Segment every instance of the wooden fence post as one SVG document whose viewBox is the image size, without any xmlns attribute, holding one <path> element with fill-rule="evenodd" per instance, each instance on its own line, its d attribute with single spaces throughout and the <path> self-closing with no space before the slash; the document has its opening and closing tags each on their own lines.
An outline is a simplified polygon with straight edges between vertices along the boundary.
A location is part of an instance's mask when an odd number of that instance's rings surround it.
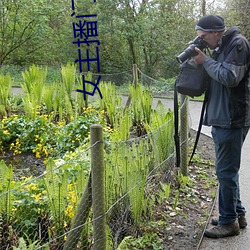
<svg viewBox="0 0 250 250">
<path fill-rule="evenodd" d="M 133 84 L 136 86 L 138 83 L 138 74 L 137 65 L 135 64 L 133 64 Z M 129 94 L 127 101 L 125 105 L 124 111 L 130 106 L 131 102 L 131 95 Z"/>
<path fill-rule="evenodd" d="M 77 248 L 77 244 L 81 236 L 81 234 L 83 230 L 83 226 L 86 221 L 88 217 L 91 206 L 91 176 L 89 176 L 89 178 L 81 199 L 80 203 L 79 203 L 77 212 L 72 224 L 70 232 L 67 237 L 67 239 L 64 245 L 63 250 L 68 250 L 75 249 Z"/>
<path fill-rule="evenodd" d="M 137 65 L 135 64 L 133 64 L 133 75 L 134 85 L 137 85 L 138 83 L 138 76 Z"/>
<path fill-rule="evenodd" d="M 103 135 L 103 131 L 101 125 L 96 124 L 91 126 L 90 130 L 91 144 L 91 167 L 92 173 L 91 171 L 92 181 L 92 194 L 93 216 L 93 229 L 94 239 L 93 250 L 106 250 L 106 227 L 105 204 L 105 194 L 104 189 L 105 191 L 104 174 L 104 158 Z"/>
</svg>

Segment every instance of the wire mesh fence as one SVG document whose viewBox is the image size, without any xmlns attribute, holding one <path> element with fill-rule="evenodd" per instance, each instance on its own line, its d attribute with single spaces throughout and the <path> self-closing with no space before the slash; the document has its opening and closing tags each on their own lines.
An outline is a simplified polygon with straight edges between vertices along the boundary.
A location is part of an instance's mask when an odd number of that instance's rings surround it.
<svg viewBox="0 0 250 250">
<path fill-rule="evenodd" d="M 43 173 L 37 176 L 23 177 L 16 177 L 13 169 L 1 160 L 0 167 L 0 212 L 0 249 L 117 249 L 129 237 L 135 237 L 142 232 L 138 231 L 140 223 L 154 217 L 154 206 L 157 199 L 161 199 L 162 193 L 161 183 L 170 183 L 175 168 L 175 160 L 173 134 L 173 114 L 169 113 L 164 124 L 160 126 L 155 125 L 147 129 L 151 132 L 142 136 L 122 141 L 116 141 L 105 138 L 97 143 L 103 145 L 104 161 L 104 175 L 105 211 L 94 217 L 94 207 L 101 207 L 102 200 L 100 191 L 92 191 L 102 187 L 102 183 L 93 184 L 93 161 L 100 161 L 102 157 L 100 152 L 91 158 L 93 146 L 74 152 L 74 159 L 69 157 L 62 160 L 48 159 L 43 168 Z M 105 217 L 104 231 L 103 224 L 99 224 Z M 185 109 L 185 101 L 179 109 Z M 144 75 L 145 79 L 154 80 Z M 100 225 L 101 230 L 97 231 Z"/>
<path fill-rule="evenodd" d="M 149 87 L 154 94 L 163 96 L 164 95 L 169 95 L 173 94 L 174 86 L 174 79 L 164 79 L 162 78 L 157 80 L 148 75 L 144 73 L 136 65 L 136 69 L 138 74 L 138 82 L 143 84 L 145 86 Z M 118 86 L 131 84 L 135 82 L 135 78 L 134 74 L 133 69 L 130 69 L 119 72 L 113 73 L 98 74 L 94 73 L 92 75 L 92 79 L 95 83 L 100 75 L 101 77 L 101 81 L 107 82 L 111 82 Z M 29 66 L 4 65 L 2 65 L 0 69 L 0 75 L 9 73 L 13 79 L 14 85 L 15 86 L 19 87 L 23 81 L 23 77 L 22 75 L 24 71 L 29 70 Z M 46 81 L 48 85 L 52 84 L 55 82 L 61 82 L 61 76 L 60 72 L 61 68 L 58 66 L 54 66 L 40 65 L 39 67 L 45 70 L 46 69 L 47 74 Z M 87 72 L 85 72 L 84 75 L 87 75 Z"/>
<path fill-rule="evenodd" d="M 145 136 L 126 141 L 116 142 L 104 142 L 105 148 L 105 214 L 93 220 L 93 211 L 91 207 L 93 200 L 100 201 L 100 197 L 92 197 L 94 186 L 90 185 L 90 169 L 89 149 L 80 154 L 85 155 L 80 162 L 55 162 L 51 160 L 47 162 L 45 172 L 40 176 L 21 179 L 19 186 L 12 190 L 14 179 L 12 169 L 1 163 L 2 181 L 0 200 L 1 208 L 1 249 L 11 249 L 15 246 L 20 246 L 22 242 L 28 246 L 33 245 L 34 249 L 91 249 L 96 241 L 103 241 L 103 235 L 98 235 L 94 242 L 93 224 L 97 222 L 105 215 L 106 219 L 107 249 L 116 249 L 126 236 L 136 236 L 138 225 L 143 221 L 152 217 L 154 213 L 154 203 L 160 189 L 160 182 L 170 182 L 174 166 L 174 158 L 172 134 L 172 122 L 171 120 L 160 128 Z M 68 237 L 72 237 L 70 243 L 65 246 Z M 168 132 L 168 138 L 165 137 Z"/>
</svg>

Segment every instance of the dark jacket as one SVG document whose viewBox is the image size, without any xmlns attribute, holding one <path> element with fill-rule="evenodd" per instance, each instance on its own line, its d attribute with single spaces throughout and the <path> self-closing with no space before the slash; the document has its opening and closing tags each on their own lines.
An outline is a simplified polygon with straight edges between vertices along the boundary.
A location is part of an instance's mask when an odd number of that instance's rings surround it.
<svg viewBox="0 0 250 250">
<path fill-rule="evenodd" d="M 250 46 L 247 40 L 240 34 L 240 30 L 236 27 L 233 27 L 225 32 L 218 50 L 214 50 L 212 57 L 207 57 L 203 64 L 205 69 L 211 78 L 208 95 L 208 100 L 205 117 L 204 118 L 204 125 L 213 126 L 217 126 L 225 128 L 238 128 L 248 126 L 250 126 L 250 74 L 249 76 L 250 68 Z"/>
</svg>

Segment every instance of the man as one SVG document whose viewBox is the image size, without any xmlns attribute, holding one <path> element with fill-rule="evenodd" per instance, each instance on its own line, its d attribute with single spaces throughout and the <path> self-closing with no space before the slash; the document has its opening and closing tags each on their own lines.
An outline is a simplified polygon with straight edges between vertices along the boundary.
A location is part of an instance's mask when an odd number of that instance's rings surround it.
<svg viewBox="0 0 250 250">
<path fill-rule="evenodd" d="M 224 20 L 221 16 L 208 15 L 201 18 L 198 22 L 195 28 L 197 35 L 204 39 L 208 46 L 213 52 L 211 57 L 206 56 L 200 49 L 194 48 L 199 54 L 192 58 L 199 64 L 203 64 L 204 67 L 211 79 L 208 89 L 208 99 L 204 121 L 204 125 L 212 126 L 212 136 L 215 144 L 216 160 L 216 172 L 219 183 L 219 218 L 212 220 L 213 227 L 205 231 L 206 237 L 218 238 L 235 235 L 239 235 L 239 228 L 245 228 L 247 224 L 245 216 L 246 211 L 241 202 L 239 188 L 239 174 L 242 146 L 249 129 L 250 123 L 250 78 L 249 74 L 250 54 L 250 47 L 248 42 L 237 27 L 233 27 L 227 30 L 225 29 Z"/>
</svg>

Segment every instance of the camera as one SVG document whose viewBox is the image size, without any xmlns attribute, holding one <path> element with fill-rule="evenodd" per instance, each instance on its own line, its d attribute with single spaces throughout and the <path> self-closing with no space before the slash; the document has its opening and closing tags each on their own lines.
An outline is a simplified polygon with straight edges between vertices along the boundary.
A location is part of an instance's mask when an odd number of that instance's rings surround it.
<svg viewBox="0 0 250 250">
<path fill-rule="evenodd" d="M 187 60 L 187 59 L 196 55 L 198 55 L 199 54 L 195 51 L 195 47 L 200 48 L 198 49 L 202 50 L 206 48 L 207 48 L 207 44 L 201 37 L 197 36 L 190 44 L 181 54 L 176 57 L 179 63 L 182 63 Z"/>
</svg>

